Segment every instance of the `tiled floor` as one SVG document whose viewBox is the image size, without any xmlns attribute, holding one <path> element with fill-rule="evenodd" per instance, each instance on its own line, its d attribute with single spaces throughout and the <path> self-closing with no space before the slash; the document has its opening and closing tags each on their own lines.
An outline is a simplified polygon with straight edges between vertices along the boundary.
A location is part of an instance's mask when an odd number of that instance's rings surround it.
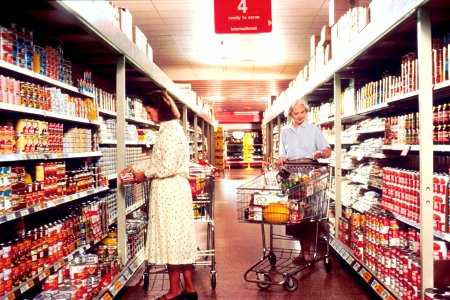
<svg viewBox="0 0 450 300">
<path fill-rule="evenodd" d="M 195 282 L 200 299 L 300 299 L 376 299 L 376 297 L 366 285 L 358 280 L 341 260 L 331 250 L 330 255 L 332 266 L 331 273 L 326 273 L 323 261 L 319 261 L 315 266 L 305 269 L 294 276 L 298 279 L 298 289 L 292 292 L 288 292 L 280 285 L 271 285 L 266 289 L 261 289 L 254 283 L 244 280 L 244 273 L 260 260 L 263 248 L 261 228 L 259 224 L 239 223 L 237 219 L 236 188 L 248 180 L 260 174 L 262 170 L 230 169 L 216 178 L 215 201 L 215 252 L 217 279 L 217 287 L 213 290 L 211 284 L 211 267 L 196 267 Z M 150 288 L 148 292 L 144 292 L 142 278 L 142 267 L 130 281 L 125 289 L 118 295 L 119 299 L 153 299 L 165 293 L 168 287 L 167 275 L 165 273 L 151 276 L 150 281 Z M 198 240 L 200 248 L 206 238 L 206 230 L 198 224 Z"/>
</svg>

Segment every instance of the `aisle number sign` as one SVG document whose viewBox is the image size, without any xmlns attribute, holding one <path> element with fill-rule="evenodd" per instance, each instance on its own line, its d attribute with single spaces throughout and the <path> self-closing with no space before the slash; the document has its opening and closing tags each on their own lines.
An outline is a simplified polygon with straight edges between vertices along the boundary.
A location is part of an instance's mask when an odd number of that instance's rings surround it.
<svg viewBox="0 0 450 300">
<path fill-rule="evenodd" d="M 271 0 L 214 0 L 215 32 L 218 34 L 249 34 L 271 32 L 272 30 Z"/>
</svg>

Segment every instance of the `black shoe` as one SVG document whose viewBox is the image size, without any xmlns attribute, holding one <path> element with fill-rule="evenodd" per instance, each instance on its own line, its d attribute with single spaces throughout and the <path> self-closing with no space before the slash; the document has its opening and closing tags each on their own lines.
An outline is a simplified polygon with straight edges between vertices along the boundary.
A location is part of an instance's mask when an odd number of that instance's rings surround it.
<svg viewBox="0 0 450 300">
<path fill-rule="evenodd" d="M 185 297 L 182 299 L 187 300 L 196 300 L 198 299 L 198 295 L 197 292 L 193 292 L 189 293 L 185 293 L 181 294 Z"/>
</svg>

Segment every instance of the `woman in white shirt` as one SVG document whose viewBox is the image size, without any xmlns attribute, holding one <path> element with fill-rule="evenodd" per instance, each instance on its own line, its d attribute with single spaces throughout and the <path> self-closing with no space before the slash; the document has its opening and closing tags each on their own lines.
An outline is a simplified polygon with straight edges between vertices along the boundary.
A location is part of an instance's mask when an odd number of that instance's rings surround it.
<svg viewBox="0 0 450 300">
<path fill-rule="evenodd" d="M 276 163 L 281 165 L 286 162 L 303 163 L 310 163 L 319 158 L 328 158 L 331 154 L 331 149 L 319 128 L 313 124 L 308 123 L 306 119 L 309 106 L 301 98 L 292 103 L 287 112 L 286 116 L 292 120 L 282 129 L 280 136 L 279 158 Z M 302 265 L 311 259 L 310 250 L 312 242 L 315 238 L 316 229 L 314 223 L 310 222 L 302 222 L 298 224 L 288 225 L 286 228 L 286 234 L 292 236 L 300 241 L 301 247 L 301 251 L 299 256 L 293 259 L 293 263 Z M 322 221 L 318 228 L 325 226 Z"/>
</svg>

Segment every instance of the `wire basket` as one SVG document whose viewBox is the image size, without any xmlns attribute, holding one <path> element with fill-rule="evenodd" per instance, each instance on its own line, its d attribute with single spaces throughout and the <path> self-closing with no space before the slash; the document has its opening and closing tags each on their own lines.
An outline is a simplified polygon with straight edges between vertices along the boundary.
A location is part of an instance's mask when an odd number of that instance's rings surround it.
<svg viewBox="0 0 450 300">
<path fill-rule="evenodd" d="M 328 199 L 326 196 L 326 191 L 328 187 L 328 168 L 323 168 L 315 165 L 311 166 L 304 166 L 295 168 L 291 167 L 287 168 L 273 168 L 260 175 L 248 182 L 238 188 L 237 206 L 238 214 L 238 221 L 245 222 L 263 222 L 277 224 L 297 223 L 308 219 L 315 218 L 317 219 L 326 217 L 328 209 Z"/>
</svg>

